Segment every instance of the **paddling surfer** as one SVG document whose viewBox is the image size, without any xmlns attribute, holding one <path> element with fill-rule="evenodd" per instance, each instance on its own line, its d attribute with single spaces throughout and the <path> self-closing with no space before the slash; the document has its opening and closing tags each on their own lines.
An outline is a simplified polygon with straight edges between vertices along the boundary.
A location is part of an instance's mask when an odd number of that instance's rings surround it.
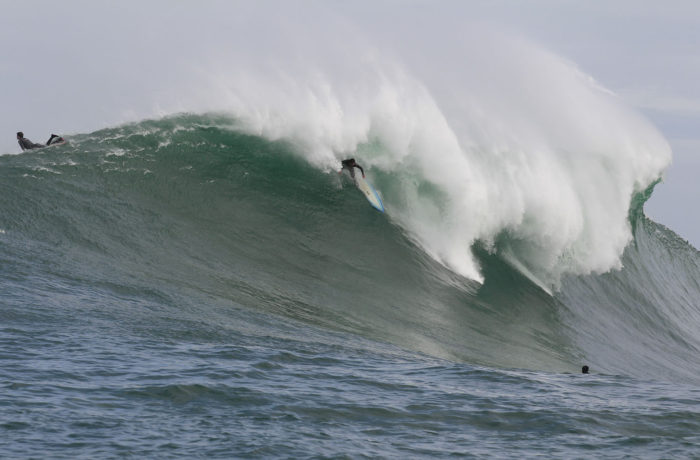
<svg viewBox="0 0 700 460">
<path fill-rule="evenodd" d="M 23 151 L 31 149 L 43 148 L 43 147 L 58 143 L 65 142 L 65 139 L 60 136 L 53 134 L 51 136 L 45 145 L 41 144 L 34 143 L 27 138 L 24 137 L 23 132 L 17 132 L 17 137 L 18 143 Z"/>
<path fill-rule="evenodd" d="M 23 151 L 30 149 L 42 148 L 45 145 L 34 143 L 28 139 L 24 137 L 23 132 L 17 132 L 17 137 L 18 143 Z"/>
</svg>

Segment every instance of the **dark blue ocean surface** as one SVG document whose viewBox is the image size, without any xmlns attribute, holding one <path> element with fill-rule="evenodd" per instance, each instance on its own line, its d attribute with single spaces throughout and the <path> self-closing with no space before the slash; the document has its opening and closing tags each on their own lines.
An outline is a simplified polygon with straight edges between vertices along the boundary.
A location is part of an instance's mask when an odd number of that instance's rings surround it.
<svg viewBox="0 0 700 460">
<path fill-rule="evenodd" d="M 493 369 L 435 359 L 341 333 L 331 333 L 232 307 L 216 324 L 188 315 L 170 314 L 149 301 L 98 289 L 86 293 L 74 286 L 44 285 L 45 280 L 35 280 L 34 291 L 3 302 L 3 325 L 0 335 L 2 375 L 1 450 L 3 458 L 212 457 L 435 457 L 456 455 L 500 458 L 516 456 L 580 457 L 692 458 L 700 445 L 700 391 L 697 387 L 594 373 L 588 375 Z"/>
<path fill-rule="evenodd" d="M 213 324 L 189 315 L 170 314 L 151 302 L 98 289 L 86 293 L 74 286 L 46 285 L 44 280 L 35 280 L 34 291 L 3 302 L 3 326 L 0 332 L 2 379 L 1 451 L 3 457 L 98 458 L 123 456 L 144 457 L 433 457 L 454 455 L 493 457 L 515 456 L 582 457 L 692 458 L 700 447 L 700 391 L 695 387 L 600 374 L 557 374 L 519 370 L 498 370 L 430 358 L 341 333 L 330 333 L 231 307 L 225 317 Z"/>
<path fill-rule="evenodd" d="M 700 456 L 700 324 L 698 252 L 668 229 L 645 218 L 640 207 L 630 215 L 636 238 L 623 257 L 624 269 L 597 276 L 565 277 L 551 296 L 485 247 L 474 247 L 485 277 L 484 285 L 459 277 L 428 257 L 387 217 L 372 209 L 357 190 L 295 158 L 290 146 L 218 128 L 216 117 L 182 116 L 77 136 L 67 145 L 0 159 L 0 458 L 212 458 L 273 457 L 296 458 L 428 458 L 454 456 L 493 458 L 691 458 Z M 591 375 L 580 374 L 582 364 L 591 366 Z"/>
</svg>

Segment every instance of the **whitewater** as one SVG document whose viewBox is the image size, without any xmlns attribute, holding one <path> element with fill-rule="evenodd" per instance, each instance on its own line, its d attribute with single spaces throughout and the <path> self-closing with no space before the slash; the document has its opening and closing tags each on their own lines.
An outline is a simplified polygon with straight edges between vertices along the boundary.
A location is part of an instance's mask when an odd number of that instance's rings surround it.
<svg viewBox="0 0 700 460">
<path fill-rule="evenodd" d="M 280 18 L 268 18 L 264 9 L 248 5 L 234 18 L 217 17 L 211 4 L 189 17 L 188 28 L 172 28 L 177 14 L 169 11 L 149 32 L 144 50 L 126 49 L 115 39 L 111 61 L 126 56 L 160 69 L 132 82 L 121 67 L 110 77 L 134 91 L 104 105 L 128 118 L 67 135 L 67 145 L 0 156 L 0 405 L 0 454 L 9 458 L 212 457 L 539 457 L 694 457 L 700 447 L 700 305 L 700 259 L 694 246 L 644 215 L 644 207 L 671 161 L 671 150 L 662 133 L 574 63 L 530 41 L 483 24 L 440 31 L 429 39 L 383 22 L 371 33 L 315 4 L 316 22 L 311 26 L 294 7 L 280 5 Z M 348 178 L 337 174 L 341 159 L 355 157 L 384 200 L 386 214 L 375 212 Z M 79 101 L 74 123 L 87 127 L 96 113 Z M 76 71 L 74 86 L 90 91 Z M 87 26 L 94 34 L 104 23 Z"/>
</svg>

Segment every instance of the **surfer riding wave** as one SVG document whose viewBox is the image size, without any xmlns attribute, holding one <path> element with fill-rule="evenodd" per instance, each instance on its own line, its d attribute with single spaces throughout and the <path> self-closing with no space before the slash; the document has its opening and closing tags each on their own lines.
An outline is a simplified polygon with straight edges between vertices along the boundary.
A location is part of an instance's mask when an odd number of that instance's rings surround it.
<svg viewBox="0 0 700 460">
<path fill-rule="evenodd" d="M 360 169 L 363 178 L 365 178 L 365 174 L 363 168 L 358 164 L 354 158 L 349 158 L 351 159 L 341 160 L 342 167 L 338 174 L 340 174 L 343 170 L 347 169 L 354 180 L 355 176 L 354 167 Z"/>
</svg>

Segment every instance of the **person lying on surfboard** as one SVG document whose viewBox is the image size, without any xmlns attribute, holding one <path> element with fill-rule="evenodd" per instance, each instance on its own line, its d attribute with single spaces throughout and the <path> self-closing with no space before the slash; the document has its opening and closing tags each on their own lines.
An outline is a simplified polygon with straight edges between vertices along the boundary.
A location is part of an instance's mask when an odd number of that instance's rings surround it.
<svg viewBox="0 0 700 460">
<path fill-rule="evenodd" d="M 342 167 L 340 172 L 341 174 L 344 169 L 347 169 L 350 173 L 351 176 L 354 180 L 355 176 L 354 169 L 355 167 L 359 168 L 362 173 L 362 177 L 365 178 L 365 174 L 363 168 L 358 164 L 357 163 L 354 158 L 349 158 L 351 159 L 342 160 L 341 165 L 342 163 Z"/>
<path fill-rule="evenodd" d="M 23 151 L 26 150 L 30 149 L 41 148 L 45 146 L 43 145 L 34 143 L 27 138 L 24 137 L 23 132 L 17 132 L 17 137 L 18 143 Z"/>
<path fill-rule="evenodd" d="M 56 143 L 65 142 L 63 138 L 55 134 L 51 134 L 51 136 L 47 142 L 46 145 L 34 143 L 28 139 L 24 137 L 23 132 L 17 132 L 17 139 L 20 146 L 23 151 L 30 149 L 42 148 Z"/>
</svg>

